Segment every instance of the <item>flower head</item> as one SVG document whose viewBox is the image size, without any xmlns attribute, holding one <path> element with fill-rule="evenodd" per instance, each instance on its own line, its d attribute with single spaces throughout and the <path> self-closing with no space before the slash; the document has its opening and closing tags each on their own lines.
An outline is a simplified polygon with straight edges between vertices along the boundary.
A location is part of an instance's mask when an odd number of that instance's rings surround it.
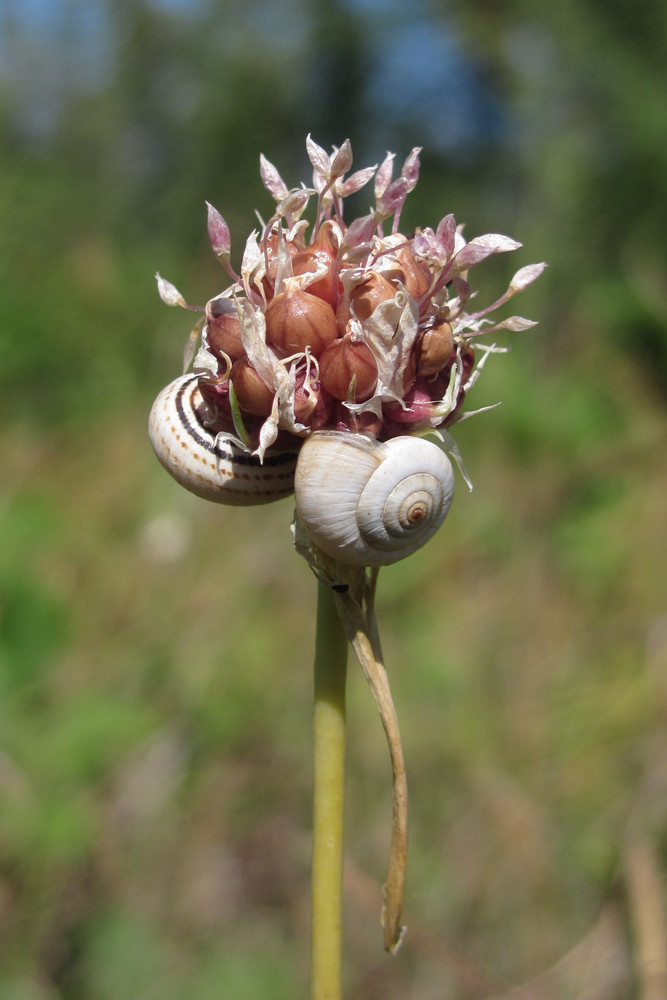
<svg viewBox="0 0 667 1000">
<path fill-rule="evenodd" d="M 475 343 L 479 335 L 501 329 L 523 330 L 534 324 L 518 315 L 494 324 L 489 315 L 539 276 L 543 263 L 519 269 L 503 296 L 483 309 L 467 311 L 473 296 L 469 270 L 491 255 L 515 250 L 521 245 L 506 235 L 488 234 L 466 241 L 452 214 L 446 215 L 434 230 L 428 226 L 409 236 L 399 232 L 399 219 L 406 197 L 418 181 L 420 149 L 413 149 L 394 180 L 394 154 L 388 153 L 381 165 L 352 172 L 352 150 L 348 139 L 329 154 L 308 136 L 306 149 L 313 168 L 312 187 L 288 188 L 275 167 L 263 155 L 260 160 L 260 177 L 277 204 L 273 215 L 247 238 L 239 274 L 230 267 L 231 239 L 223 216 L 208 204 L 208 228 L 211 245 L 231 279 L 230 286 L 207 303 L 199 347 L 193 364 L 205 405 L 202 420 L 213 433 L 224 432 L 258 455 L 322 429 L 349 430 L 385 440 L 397 435 L 446 427 L 461 418 L 461 406 L 487 356 L 498 348 Z M 374 178 L 374 204 L 366 216 L 345 221 L 344 200 Z M 160 292 L 165 302 L 190 308 L 170 283 L 160 279 Z M 303 215 L 312 201 L 316 203 L 312 226 Z"/>
</svg>

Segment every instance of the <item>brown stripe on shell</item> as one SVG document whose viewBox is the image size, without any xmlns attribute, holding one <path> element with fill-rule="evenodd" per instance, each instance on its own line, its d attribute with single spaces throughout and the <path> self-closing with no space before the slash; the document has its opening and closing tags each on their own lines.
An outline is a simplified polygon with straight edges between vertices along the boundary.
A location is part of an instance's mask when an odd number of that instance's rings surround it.
<svg viewBox="0 0 667 1000">
<path fill-rule="evenodd" d="M 208 500 L 229 505 L 260 505 L 292 494 L 298 451 L 267 451 L 262 464 L 256 456 L 243 451 L 222 434 L 214 435 L 199 420 L 197 411 L 202 402 L 196 375 L 185 375 L 175 380 L 159 394 L 153 405 L 149 420 L 149 434 L 157 457 L 170 474 L 188 490 Z"/>
</svg>

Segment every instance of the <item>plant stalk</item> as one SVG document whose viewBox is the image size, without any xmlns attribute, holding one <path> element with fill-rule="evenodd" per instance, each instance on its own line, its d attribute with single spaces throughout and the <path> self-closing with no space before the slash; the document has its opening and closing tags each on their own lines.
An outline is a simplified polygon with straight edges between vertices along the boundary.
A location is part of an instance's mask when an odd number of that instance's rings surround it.
<svg viewBox="0 0 667 1000">
<path fill-rule="evenodd" d="M 314 765 L 312 885 L 312 1000 L 341 1000 L 341 923 L 345 762 L 345 691 L 348 647 L 346 635 L 340 620 L 331 586 L 318 580 L 317 622 L 314 671 Z"/>
</svg>

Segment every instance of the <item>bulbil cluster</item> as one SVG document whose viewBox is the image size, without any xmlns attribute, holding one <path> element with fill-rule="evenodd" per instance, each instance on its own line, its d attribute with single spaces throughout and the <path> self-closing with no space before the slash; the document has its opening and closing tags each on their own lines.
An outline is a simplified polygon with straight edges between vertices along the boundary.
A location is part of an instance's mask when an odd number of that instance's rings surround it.
<svg viewBox="0 0 667 1000">
<path fill-rule="evenodd" d="M 329 155 L 308 136 L 307 149 L 313 168 L 313 186 L 288 189 L 274 166 L 262 156 L 260 170 L 263 183 L 277 203 L 274 214 L 247 238 L 239 275 L 232 269 L 230 232 L 220 212 L 208 205 L 208 229 L 211 245 L 231 279 L 229 287 L 207 303 L 194 365 L 203 402 L 199 418 L 212 434 L 223 433 L 243 449 L 262 458 L 268 448 L 292 447 L 318 429 L 357 432 L 384 441 L 399 435 L 446 427 L 459 418 L 461 405 L 491 347 L 472 344 L 481 331 L 526 329 L 534 323 L 516 316 L 494 325 L 487 316 L 538 277 L 544 265 L 531 265 L 518 271 L 504 295 L 484 310 L 466 312 L 473 293 L 467 277 L 470 268 L 492 254 L 514 250 L 521 245 L 505 235 L 488 234 L 466 242 L 452 215 L 444 216 L 435 231 L 428 227 L 407 237 L 398 230 L 404 200 L 418 181 L 420 149 L 414 148 L 393 180 L 393 153 L 379 166 L 351 172 L 352 154 L 349 140 Z M 373 180 L 374 204 L 367 216 L 344 222 L 344 199 Z M 158 276 L 159 292 L 168 304 L 188 307 L 174 286 Z M 313 227 L 303 216 L 312 200 L 317 201 Z"/>
</svg>

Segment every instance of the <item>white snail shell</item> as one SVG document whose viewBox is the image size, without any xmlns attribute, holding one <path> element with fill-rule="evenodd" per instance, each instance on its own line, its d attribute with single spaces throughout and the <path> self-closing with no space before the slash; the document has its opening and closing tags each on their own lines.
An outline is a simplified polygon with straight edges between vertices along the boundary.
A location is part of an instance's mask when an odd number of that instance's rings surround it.
<svg viewBox="0 0 667 1000">
<path fill-rule="evenodd" d="M 338 431 L 315 431 L 302 445 L 295 474 L 295 498 L 297 513 L 314 543 L 328 555 L 350 565 L 378 566 L 391 564 L 414 552 L 433 536 L 445 518 L 452 501 L 454 482 L 452 465 L 443 451 L 434 443 L 421 438 L 401 436 L 382 443 L 358 434 Z"/>
<path fill-rule="evenodd" d="M 288 496 L 293 492 L 297 451 L 267 451 L 263 461 L 237 447 L 223 434 L 214 434 L 201 422 L 198 411 L 203 405 L 196 375 L 188 374 L 177 379 L 160 392 L 152 407 L 149 420 L 149 436 L 157 457 L 170 474 L 184 487 L 202 498 L 229 505 L 241 506 L 263 504 Z"/>
</svg>

